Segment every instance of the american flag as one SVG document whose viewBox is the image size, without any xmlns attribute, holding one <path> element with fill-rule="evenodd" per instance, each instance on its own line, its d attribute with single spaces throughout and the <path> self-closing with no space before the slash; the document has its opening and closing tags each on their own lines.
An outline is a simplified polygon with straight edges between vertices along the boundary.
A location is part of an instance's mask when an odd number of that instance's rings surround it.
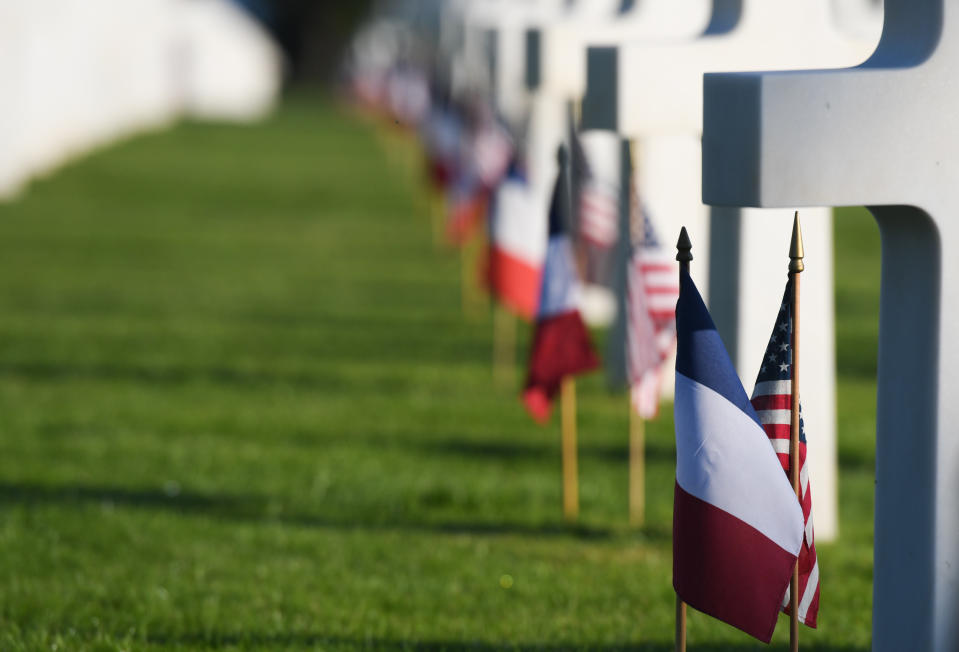
<svg viewBox="0 0 959 652">
<path fill-rule="evenodd" d="M 618 136 L 612 133 L 594 131 L 582 137 L 574 129 L 572 141 L 573 167 L 578 195 L 577 219 L 578 235 L 591 244 L 603 250 L 611 250 L 618 236 L 620 214 L 619 210 L 620 188 L 618 179 L 609 178 L 609 169 L 604 173 L 599 172 L 605 167 L 596 163 L 607 162 L 593 158 L 601 155 L 604 151 L 601 145 L 611 139 L 618 143 Z"/>
<path fill-rule="evenodd" d="M 594 175 L 585 179 L 581 190 L 579 211 L 580 233 L 585 239 L 594 244 L 605 249 L 613 248 L 618 234 L 619 208 L 619 196 L 620 190 L 617 185 L 598 179 Z"/>
<path fill-rule="evenodd" d="M 791 346 L 793 325 L 791 300 L 792 284 L 791 279 L 787 284 L 779 314 L 767 347 L 751 400 L 766 433 L 786 473 L 790 474 L 789 444 L 791 424 L 793 359 Z M 798 561 L 799 571 L 799 620 L 808 626 L 815 628 L 818 613 L 820 589 L 818 559 L 815 550 L 808 467 L 806 463 L 807 447 L 803 421 L 800 417 L 799 428 L 799 471 L 801 494 L 801 505 L 805 523 L 805 533 Z M 788 613 L 789 595 L 787 590 L 783 603 L 783 611 Z"/>
<path fill-rule="evenodd" d="M 602 130 L 591 130 L 581 135 L 572 129 L 573 188 L 576 199 L 573 224 L 577 258 L 583 281 L 587 284 L 613 289 L 616 258 L 616 243 L 619 237 L 620 205 L 621 190 L 620 185 L 621 163 L 618 157 L 621 151 L 621 138 L 615 132 Z"/>
<path fill-rule="evenodd" d="M 480 180 L 487 189 L 495 189 L 506 174 L 514 152 L 513 141 L 506 127 L 493 116 L 485 116 L 473 139 L 472 149 L 473 153 L 473 161 Z"/>
<path fill-rule="evenodd" d="M 679 292 L 677 261 L 661 245 L 648 214 L 639 203 L 635 188 L 631 183 L 631 235 L 633 242 L 632 254 L 628 263 L 626 307 L 627 313 L 627 366 L 633 405 L 642 418 L 653 418 L 658 410 L 662 363 L 669 357 L 675 345 L 676 337 L 675 307 Z"/>
</svg>

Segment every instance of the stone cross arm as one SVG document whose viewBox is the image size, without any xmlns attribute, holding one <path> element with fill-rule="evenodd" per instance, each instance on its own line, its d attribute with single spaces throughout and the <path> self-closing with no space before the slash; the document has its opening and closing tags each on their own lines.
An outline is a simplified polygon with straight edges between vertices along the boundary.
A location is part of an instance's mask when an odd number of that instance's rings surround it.
<svg viewBox="0 0 959 652">
<path fill-rule="evenodd" d="M 667 131 L 699 131 L 702 125 L 702 74 L 712 71 L 736 70 L 791 69 L 815 67 L 840 67 L 858 64 L 866 59 L 874 46 L 875 40 L 857 38 L 842 32 L 831 18 L 828 1 L 754 0 L 743 3 L 741 12 L 729 31 L 708 34 L 685 43 L 635 43 L 622 46 L 619 75 L 621 128 L 630 136 L 641 137 L 648 133 Z"/>
<path fill-rule="evenodd" d="M 932 209 L 929 187 L 947 189 L 959 179 L 959 122 L 956 118 L 959 102 L 953 69 L 933 84 L 925 65 L 918 68 L 874 68 L 865 66 L 853 69 L 751 73 L 707 74 L 704 78 L 704 195 L 711 204 L 744 206 L 875 205 L 907 204 Z"/>
<path fill-rule="evenodd" d="M 586 48 L 591 45 L 614 45 L 637 40 L 655 40 L 667 42 L 678 39 L 689 39 L 703 31 L 709 21 L 710 7 L 707 0 L 645 0 L 622 15 L 610 9 L 603 13 L 585 16 L 575 13 L 544 27 L 542 35 L 543 87 L 548 91 L 567 98 L 580 98 L 584 92 L 586 84 Z"/>
</svg>

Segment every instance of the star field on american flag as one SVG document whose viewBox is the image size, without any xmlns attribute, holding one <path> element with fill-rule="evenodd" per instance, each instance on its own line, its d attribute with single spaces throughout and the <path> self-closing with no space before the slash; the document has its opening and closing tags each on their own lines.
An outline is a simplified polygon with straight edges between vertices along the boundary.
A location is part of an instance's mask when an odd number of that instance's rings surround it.
<svg viewBox="0 0 959 652">
<path fill-rule="evenodd" d="M 793 327 L 791 298 L 792 286 L 791 279 L 787 283 L 777 319 L 765 352 L 751 400 L 763 427 L 787 475 L 790 470 L 789 447 L 790 441 L 792 397 L 793 355 L 792 343 Z M 800 404 L 799 437 L 799 452 L 801 503 L 805 524 L 805 533 L 798 561 L 799 569 L 799 620 L 808 626 L 816 627 L 819 603 L 819 570 L 814 541 L 813 523 L 811 515 L 811 494 L 808 475 L 806 438 Z M 788 612 L 789 596 L 787 589 L 783 610 Z"/>
<path fill-rule="evenodd" d="M 648 209 L 642 208 L 641 207 L 640 212 L 643 218 L 641 222 L 642 222 L 643 233 L 641 242 L 644 247 L 649 248 L 660 248 L 661 245 L 654 228 L 652 222 L 649 218 Z"/>
</svg>

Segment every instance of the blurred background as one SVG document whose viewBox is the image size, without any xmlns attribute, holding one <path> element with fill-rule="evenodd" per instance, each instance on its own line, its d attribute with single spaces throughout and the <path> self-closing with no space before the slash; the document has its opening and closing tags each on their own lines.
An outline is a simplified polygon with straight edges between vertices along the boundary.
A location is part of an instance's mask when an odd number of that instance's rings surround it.
<svg viewBox="0 0 959 652">
<path fill-rule="evenodd" d="M 266 25 L 268 29 L 281 46 L 290 65 L 289 73 L 292 83 L 316 84 L 331 81 L 334 77 L 343 52 L 359 23 L 368 15 L 375 4 L 374 0 L 359 0 L 347 2 L 319 2 L 308 0 L 237 0 L 237 4 L 247 9 Z"/>
<path fill-rule="evenodd" d="M 218 120 L 249 121 L 262 118 L 274 106 L 283 87 L 291 85 L 318 86 L 332 80 L 340 63 L 342 51 L 354 28 L 369 9 L 369 2 L 321 3 L 290 0 L 150 0 L 82 2 L 67 0 L 43 0 L 29 3 L 9 2 L 0 3 L 0 37 L 4 43 L 0 74 L 8 99 L 0 108 L 0 197 L 12 195 L 28 180 L 89 149 L 137 131 L 165 126 L 182 117 Z"/>
</svg>

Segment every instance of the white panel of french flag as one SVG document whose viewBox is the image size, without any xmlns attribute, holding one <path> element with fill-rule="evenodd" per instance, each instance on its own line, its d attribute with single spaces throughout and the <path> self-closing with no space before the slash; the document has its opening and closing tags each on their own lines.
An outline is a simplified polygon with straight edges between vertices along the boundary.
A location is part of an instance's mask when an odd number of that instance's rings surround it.
<svg viewBox="0 0 959 652">
<path fill-rule="evenodd" d="M 677 460 L 674 511 L 674 588 L 685 602 L 766 642 L 770 641 L 803 539 L 804 525 L 800 504 L 746 394 L 697 289 L 687 273 L 682 273 L 680 297 L 677 307 L 677 351 L 675 409 Z"/>
<path fill-rule="evenodd" d="M 491 287 L 502 302 L 524 318 L 532 320 L 537 313 L 544 265 L 547 251 L 548 209 L 538 193 L 534 193 L 524 179 L 512 172 L 500 185 L 495 193 L 490 219 L 490 253 L 489 270 Z"/>
</svg>

